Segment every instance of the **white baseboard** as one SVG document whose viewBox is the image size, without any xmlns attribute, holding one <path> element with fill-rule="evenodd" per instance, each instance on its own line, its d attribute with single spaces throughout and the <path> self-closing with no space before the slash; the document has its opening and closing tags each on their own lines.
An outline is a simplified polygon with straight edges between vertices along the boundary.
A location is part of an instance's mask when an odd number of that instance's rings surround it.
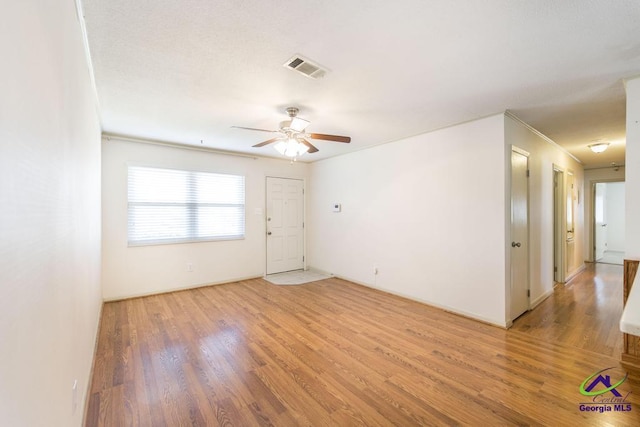
<svg viewBox="0 0 640 427">
<path fill-rule="evenodd" d="M 553 294 L 554 290 L 552 289 L 548 291 L 547 291 L 537 298 L 532 302 L 530 307 L 529 310 L 532 310 Z"/>
<path fill-rule="evenodd" d="M 162 294 L 185 290 L 217 285 L 231 283 L 265 277 L 262 275 L 256 276 L 251 276 L 236 278 L 232 278 L 220 281 L 189 285 L 186 286 L 173 288 L 134 294 L 103 298 L 103 302 L 110 302 L 142 297 Z"/>
<path fill-rule="evenodd" d="M 92 356 L 92 359 L 88 376 L 88 380 L 84 392 L 83 410 L 82 421 L 82 425 L 85 425 L 87 415 L 89 407 L 91 394 L 90 392 L 92 387 L 94 370 L 95 370 L 95 365 L 99 341 L 100 333 L 102 325 L 102 315 L 104 306 L 104 302 L 101 302 L 97 320 L 97 324 L 95 328 L 94 345 Z"/>
<path fill-rule="evenodd" d="M 586 266 L 586 264 L 584 263 L 573 272 L 568 275 L 565 279 L 565 284 L 567 284 L 568 283 L 580 273 L 585 270 Z"/>
<path fill-rule="evenodd" d="M 492 319 L 485 318 L 474 313 L 470 313 L 462 310 L 433 302 L 428 300 L 415 297 L 410 295 L 380 287 L 374 284 L 361 282 L 347 277 L 330 273 L 326 273 L 338 278 L 363 286 L 374 289 L 414 301 L 458 315 L 474 320 L 494 326 L 502 328 L 507 328 L 507 322 L 499 323 Z"/>
</svg>

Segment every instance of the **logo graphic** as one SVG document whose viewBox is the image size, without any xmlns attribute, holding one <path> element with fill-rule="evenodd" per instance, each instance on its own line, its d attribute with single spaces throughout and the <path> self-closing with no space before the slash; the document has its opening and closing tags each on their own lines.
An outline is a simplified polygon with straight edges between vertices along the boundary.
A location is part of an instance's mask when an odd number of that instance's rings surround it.
<svg viewBox="0 0 640 427">
<path fill-rule="evenodd" d="M 617 397 L 621 397 L 623 396 L 615 389 L 624 383 L 628 376 L 628 372 L 620 381 L 613 385 L 611 385 L 611 380 L 609 375 L 603 376 L 600 374 L 614 368 L 606 368 L 593 374 L 585 379 L 580 387 L 580 393 L 585 396 L 598 396 L 610 392 Z M 591 391 L 599 384 L 603 385 L 607 388 L 594 391 Z M 585 389 L 585 385 L 596 376 L 596 378 Z"/>
<path fill-rule="evenodd" d="M 627 399 L 631 393 L 630 391 L 621 393 L 618 389 L 628 378 L 628 372 L 619 381 L 612 383 L 611 375 L 605 372 L 615 369 L 611 367 L 596 372 L 586 378 L 581 384 L 579 388 L 581 395 L 590 398 L 591 402 L 583 402 L 578 405 L 581 412 L 596 412 L 601 413 L 614 411 L 617 412 L 628 412 L 632 410 L 632 405 L 627 403 Z"/>
</svg>

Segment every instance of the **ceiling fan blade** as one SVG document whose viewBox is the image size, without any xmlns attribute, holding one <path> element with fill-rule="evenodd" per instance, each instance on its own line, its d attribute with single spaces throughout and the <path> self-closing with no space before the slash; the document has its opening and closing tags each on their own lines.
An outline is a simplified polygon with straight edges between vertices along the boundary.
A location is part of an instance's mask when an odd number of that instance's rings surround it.
<svg viewBox="0 0 640 427">
<path fill-rule="evenodd" d="M 308 147 L 309 147 L 308 153 L 312 153 L 320 151 L 318 149 L 318 148 L 311 144 L 310 142 L 303 138 L 299 138 L 299 141 Z"/>
<path fill-rule="evenodd" d="M 270 130 L 254 128 L 237 126 L 230 126 L 233 128 L 248 130 L 257 131 L 267 132 L 276 133 L 280 131 L 274 130 Z"/>
<path fill-rule="evenodd" d="M 307 134 L 310 138 L 324 140 L 332 141 L 337 142 L 348 143 L 351 141 L 351 137 L 332 135 L 314 133 L 310 133 L 308 134 Z"/>
<path fill-rule="evenodd" d="M 257 144 L 252 146 L 253 147 L 262 147 L 277 141 L 282 139 L 278 137 L 279 138 L 273 138 Z"/>
</svg>

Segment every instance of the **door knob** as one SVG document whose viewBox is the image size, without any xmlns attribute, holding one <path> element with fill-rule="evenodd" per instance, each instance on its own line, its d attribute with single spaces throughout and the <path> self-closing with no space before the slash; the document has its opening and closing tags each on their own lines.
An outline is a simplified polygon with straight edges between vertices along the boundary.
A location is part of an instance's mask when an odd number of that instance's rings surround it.
<svg viewBox="0 0 640 427">
<path fill-rule="evenodd" d="M 269 231 L 267 234 L 267 235 L 271 235 L 273 233 Z"/>
<path fill-rule="evenodd" d="M 512 242 L 511 245 L 513 247 L 521 247 L 521 243 L 519 242 Z"/>
</svg>

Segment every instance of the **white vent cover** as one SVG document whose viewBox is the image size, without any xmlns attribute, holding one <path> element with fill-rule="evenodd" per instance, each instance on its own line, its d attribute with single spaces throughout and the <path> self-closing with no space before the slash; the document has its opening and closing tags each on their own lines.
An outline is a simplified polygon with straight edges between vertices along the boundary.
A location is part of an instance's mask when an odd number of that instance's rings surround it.
<svg viewBox="0 0 640 427">
<path fill-rule="evenodd" d="M 318 79 L 324 77 L 328 70 L 324 69 L 317 64 L 307 59 L 300 55 L 295 55 L 282 65 L 286 66 L 285 67 L 298 72 L 310 78 L 314 79 Z"/>
</svg>

